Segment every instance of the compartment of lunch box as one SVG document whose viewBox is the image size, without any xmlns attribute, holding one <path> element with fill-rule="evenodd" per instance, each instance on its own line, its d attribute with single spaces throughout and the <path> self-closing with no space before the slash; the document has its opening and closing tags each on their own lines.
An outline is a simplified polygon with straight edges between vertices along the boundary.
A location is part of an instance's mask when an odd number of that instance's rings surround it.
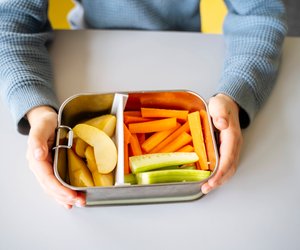
<svg viewBox="0 0 300 250">
<path fill-rule="evenodd" d="M 111 113 L 111 112 L 115 98 L 115 93 L 109 93 L 107 94 L 82 94 L 73 96 L 67 99 L 62 105 L 59 112 L 58 122 L 59 126 L 57 131 L 56 146 L 55 145 L 56 150 L 54 162 L 55 162 L 54 170 L 57 178 L 64 184 L 76 190 L 81 190 L 81 187 L 74 187 L 69 184 L 67 164 L 67 148 L 71 148 L 73 141 L 72 132 L 72 128 L 77 124 L 84 120 Z"/>
<path fill-rule="evenodd" d="M 187 91 L 178 91 L 162 92 L 158 91 L 156 92 L 151 92 L 129 93 L 124 112 L 125 111 L 141 111 L 141 108 L 148 108 L 163 109 L 178 110 L 189 111 L 190 114 L 191 112 L 205 110 L 208 115 L 206 102 L 198 95 L 196 93 Z M 209 116 L 207 119 L 209 123 L 210 132 L 210 136 L 209 140 L 212 142 L 214 147 L 213 152 L 213 156 L 217 158 L 218 153 L 213 135 L 214 135 L 213 127 Z M 216 169 L 217 161 L 209 163 L 212 164 L 209 169 Z"/>
</svg>

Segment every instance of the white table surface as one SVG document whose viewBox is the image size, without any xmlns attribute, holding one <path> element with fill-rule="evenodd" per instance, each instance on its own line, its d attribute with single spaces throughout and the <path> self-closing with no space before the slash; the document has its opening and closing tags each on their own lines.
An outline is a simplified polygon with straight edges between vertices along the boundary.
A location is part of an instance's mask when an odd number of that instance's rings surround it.
<svg viewBox="0 0 300 250">
<path fill-rule="evenodd" d="M 7 108 L 1 105 L 0 138 L 1 176 L 0 187 L 1 191 L 0 222 L 0 249 L 154 249 L 300 249 L 300 177 L 299 150 L 300 134 L 299 129 L 300 69 L 300 38 L 286 38 L 281 69 L 276 86 L 271 96 L 251 126 L 244 132 L 244 146 L 239 169 L 230 182 L 199 200 L 182 203 L 118 206 L 103 206 L 66 210 L 45 194 L 28 167 L 25 157 L 27 137 L 17 134 Z M 61 101 L 73 94 L 81 92 L 101 92 L 161 89 L 188 89 L 198 92 L 206 99 L 214 93 L 221 70 L 224 51 L 224 41 L 222 36 L 168 32 L 98 31 L 57 32 L 57 38 L 51 51 L 56 79 L 56 87 Z"/>
</svg>

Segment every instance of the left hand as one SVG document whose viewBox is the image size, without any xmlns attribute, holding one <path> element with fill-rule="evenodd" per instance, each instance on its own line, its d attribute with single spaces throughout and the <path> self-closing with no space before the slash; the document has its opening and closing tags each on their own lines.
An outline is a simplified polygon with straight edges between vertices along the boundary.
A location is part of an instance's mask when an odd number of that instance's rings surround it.
<svg viewBox="0 0 300 250">
<path fill-rule="evenodd" d="M 212 190 L 220 186 L 230 179 L 235 173 L 237 169 L 239 160 L 242 143 L 243 140 L 239 120 L 239 108 L 237 104 L 230 97 L 223 94 L 219 94 L 209 99 L 209 112 L 213 122 L 214 126 L 219 130 L 220 134 L 220 145 L 219 152 L 220 156 L 218 169 L 214 176 L 205 183 L 202 187 L 202 191 L 205 195 Z"/>
<path fill-rule="evenodd" d="M 58 203 L 62 204 L 65 208 L 70 209 L 73 205 L 80 206 L 80 207 L 85 205 L 85 199 L 84 194 L 70 189 L 61 184 L 55 176 L 53 170 L 52 153 L 51 149 L 55 140 L 55 129 L 57 125 L 57 112 L 50 107 L 46 106 L 40 106 L 34 108 L 27 113 L 27 117 L 31 127 L 29 132 L 27 154 L 28 165 L 36 177 L 45 192 L 55 199 Z"/>
</svg>

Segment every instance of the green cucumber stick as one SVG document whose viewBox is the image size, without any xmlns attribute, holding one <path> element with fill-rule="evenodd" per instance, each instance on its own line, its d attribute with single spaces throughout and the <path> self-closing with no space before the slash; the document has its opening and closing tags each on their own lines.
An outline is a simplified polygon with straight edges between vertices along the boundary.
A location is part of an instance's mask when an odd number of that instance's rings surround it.
<svg viewBox="0 0 300 250">
<path fill-rule="evenodd" d="M 196 167 L 193 163 L 193 165 L 189 164 L 186 164 L 182 165 L 178 165 L 172 166 L 168 166 L 156 169 L 153 171 L 160 170 L 164 170 L 179 169 L 196 169 Z"/>
<path fill-rule="evenodd" d="M 173 166 L 168 166 L 156 169 L 155 168 L 155 172 L 157 170 L 169 170 L 174 169 L 178 169 L 181 167 L 178 165 L 171 165 Z"/>
<path fill-rule="evenodd" d="M 198 155 L 194 152 L 175 152 L 173 153 L 162 153 L 148 154 L 136 156 L 129 157 L 129 162 L 132 174 L 133 173 L 137 173 L 149 171 L 169 166 L 180 165 L 191 163 L 198 161 L 199 159 Z"/>
<path fill-rule="evenodd" d="M 136 174 L 137 181 L 139 185 L 152 184 L 164 183 L 177 182 L 184 182 L 201 181 L 209 177 L 211 173 L 210 171 L 202 170 L 179 169 L 174 169 L 172 170 L 164 170 L 145 172 L 140 173 Z"/>
<path fill-rule="evenodd" d="M 179 166 L 179 169 L 187 169 L 196 170 L 197 169 L 196 165 L 192 164 L 193 165 L 189 164 L 186 164 Z"/>
<path fill-rule="evenodd" d="M 136 176 L 133 174 L 132 173 L 124 175 L 124 183 L 127 183 L 133 185 L 137 184 Z"/>
</svg>

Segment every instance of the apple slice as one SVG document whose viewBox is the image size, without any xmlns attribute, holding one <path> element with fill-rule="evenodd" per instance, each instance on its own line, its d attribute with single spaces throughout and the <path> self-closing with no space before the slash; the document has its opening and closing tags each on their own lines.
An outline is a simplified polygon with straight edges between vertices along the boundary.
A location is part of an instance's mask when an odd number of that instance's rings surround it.
<svg viewBox="0 0 300 250">
<path fill-rule="evenodd" d="M 112 137 L 115 131 L 116 123 L 116 118 L 114 115 L 110 114 L 105 114 L 107 115 L 104 115 L 90 119 L 84 122 L 84 124 L 87 124 L 95 127 L 101 130 L 106 133 L 109 137 Z"/>
<path fill-rule="evenodd" d="M 117 150 L 115 145 L 113 141 L 106 133 L 99 129 L 90 125 L 84 124 L 78 124 L 73 128 L 73 132 L 80 138 L 88 144 L 94 148 L 94 153 L 98 171 L 99 173 L 106 174 L 112 172 L 116 166 L 117 162 Z"/>
<path fill-rule="evenodd" d="M 72 149 L 68 149 L 67 151 L 68 157 L 68 166 L 70 182 L 71 185 L 79 187 L 85 187 L 94 186 L 93 180 L 90 172 L 85 163 L 79 156 L 74 153 Z"/>
<path fill-rule="evenodd" d="M 73 144 L 75 144 L 74 149 L 75 153 L 82 158 L 84 158 L 85 157 L 84 152 L 85 154 L 85 150 L 88 145 L 86 142 L 81 139 L 77 137 L 74 138 L 75 143 Z"/>
<path fill-rule="evenodd" d="M 90 146 L 89 146 L 86 148 L 85 155 L 87 162 L 87 166 L 89 169 L 91 171 L 95 186 L 113 186 L 114 178 L 113 172 L 106 174 L 102 174 L 98 172 L 97 166 L 94 154 L 94 151 L 92 147 Z"/>
<path fill-rule="evenodd" d="M 97 171 L 98 172 L 93 172 L 93 179 L 95 183 L 96 186 L 100 186 L 105 187 L 113 186 L 114 182 L 114 176 L 113 172 L 111 172 L 107 174 L 102 174 Z"/>
</svg>

